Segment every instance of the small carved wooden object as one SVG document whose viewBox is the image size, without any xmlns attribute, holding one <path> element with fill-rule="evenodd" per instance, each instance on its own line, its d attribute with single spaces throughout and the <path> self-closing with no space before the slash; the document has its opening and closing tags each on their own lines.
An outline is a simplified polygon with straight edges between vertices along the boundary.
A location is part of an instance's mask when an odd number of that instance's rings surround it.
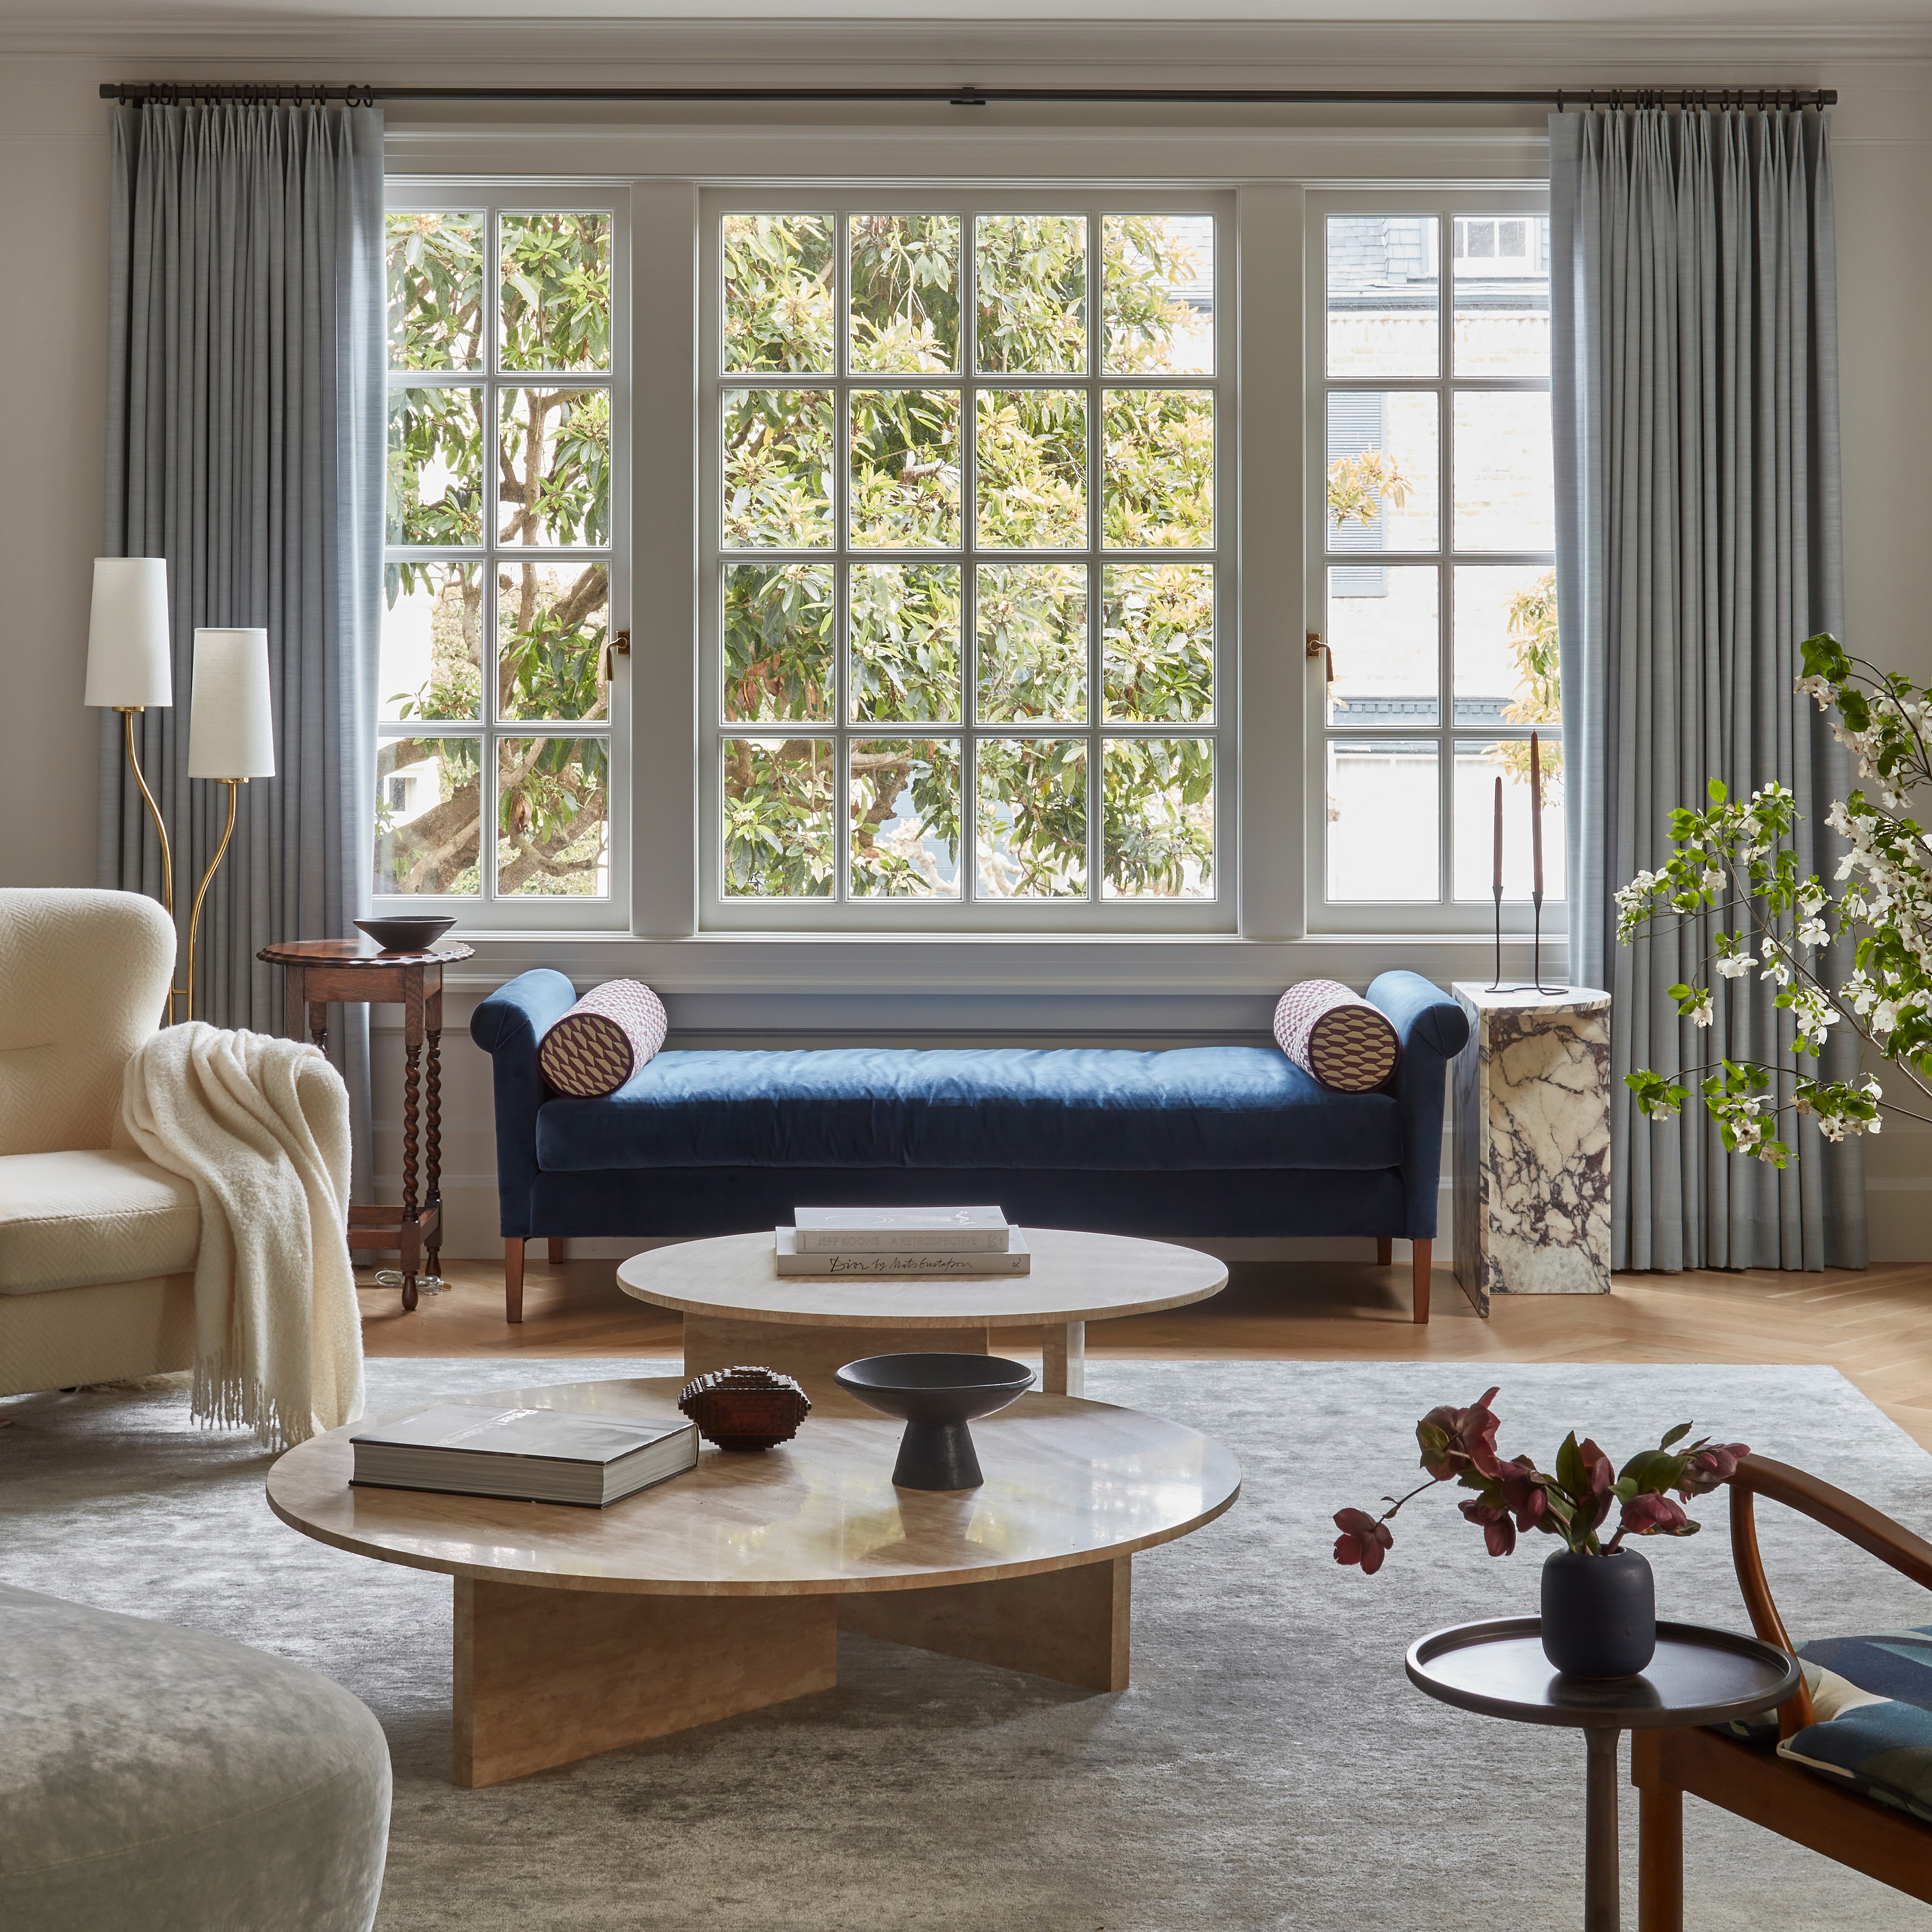
<svg viewBox="0 0 1932 1932">
<path fill-rule="evenodd" d="M 702 1375 L 687 1383 L 680 1394 L 677 1406 L 694 1421 L 702 1438 L 728 1450 L 764 1450 L 791 1438 L 812 1406 L 798 1382 L 792 1378 L 766 1367 L 739 1365 Z"/>
</svg>

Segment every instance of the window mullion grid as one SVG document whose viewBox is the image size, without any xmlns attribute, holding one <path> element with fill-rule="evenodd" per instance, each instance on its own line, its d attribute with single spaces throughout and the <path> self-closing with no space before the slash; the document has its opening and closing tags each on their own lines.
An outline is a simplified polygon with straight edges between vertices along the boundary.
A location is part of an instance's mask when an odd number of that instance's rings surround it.
<svg viewBox="0 0 1932 1932">
<path fill-rule="evenodd" d="M 832 463 L 834 652 L 832 731 L 828 751 L 832 761 L 835 877 L 831 902 L 841 907 L 850 902 L 852 753 L 856 728 L 853 708 L 850 661 L 852 647 L 850 574 L 854 560 L 850 525 L 851 472 L 855 444 L 852 411 L 850 299 L 850 214 L 842 210 L 834 220 L 832 392 L 835 446 Z"/>
<path fill-rule="evenodd" d="M 1097 208 L 1089 214 L 1087 302 L 1087 535 L 1088 660 L 1085 732 L 1088 860 L 1086 902 L 1097 904 L 1101 896 L 1104 854 L 1102 818 L 1105 740 L 1100 730 L 1104 712 L 1105 535 L 1101 496 L 1104 483 L 1104 436 L 1100 378 L 1103 360 L 1099 326 L 1104 266 L 1100 235 L 1103 218 Z"/>
<path fill-rule="evenodd" d="M 1436 226 L 1438 347 L 1438 674 L 1437 742 L 1438 810 L 1438 906 L 1446 906 L 1453 901 L 1454 834 L 1454 520 L 1455 513 L 1453 385 L 1454 368 L 1454 216 L 1445 208 L 1438 214 Z"/>
<path fill-rule="evenodd" d="M 483 500 L 482 614 L 482 703 L 479 708 L 483 726 L 479 764 L 478 883 L 481 899 L 493 904 L 496 900 L 500 711 L 498 704 L 501 594 L 500 476 L 502 399 L 500 355 L 500 213 L 494 204 L 485 212 L 482 415 Z"/>
<path fill-rule="evenodd" d="M 959 370 L 961 443 L 960 532 L 961 689 L 960 904 L 968 906 L 977 902 L 978 754 L 977 575 L 979 564 L 977 519 L 976 214 L 963 208 L 958 218 L 958 278 L 959 310 L 956 353 Z"/>
</svg>

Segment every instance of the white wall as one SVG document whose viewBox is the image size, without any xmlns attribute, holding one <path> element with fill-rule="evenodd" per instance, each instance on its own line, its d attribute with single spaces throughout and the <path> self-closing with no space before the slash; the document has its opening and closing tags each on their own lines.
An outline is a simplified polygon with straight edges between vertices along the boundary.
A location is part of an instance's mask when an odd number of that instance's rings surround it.
<svg viewBox="0 0 1932 1932">
<path fill-rule="evenodd" d="M 30 41 L 0 28 L 0 250 L 11 272 L 0 306 L 7 464 L 0 466 L 0 884 L 91 883 L 94 877 L 95 718 L 80 705 L 88 569 L 100 538 L 108 129 L 99 82 L 128 78 L 579 83 L 954 80 L 1318 86 L 1475 87 L 1790 82 L 1835 86 L 1849 632 L 1867 655 L 1932 676 L 1932 388 L 1923 359 L 1932 334 L 1932 32 L 1749 32 L 1741 40 L 1646 22 L 1624 37 L 1596 29 L 1265 28 L 1197 23 L 1136 29 L 794 28 L 766 23 L 745 40 L 722 28 L 514 26 L 458 35 L 377 22 L 253 31 L 238 11 L 213 29 L 104 33 L 90 42 L 42 23 Z M 1195 976 L 1185 955 L 1160 981 L 1127 985 L 1073 963 L 1036 976 L 1023 1001 L 958 985 L 891 1004 L 840 977 L 842 954 L 828 952 L 817 985 L 784 1000 L 734 987 L 706 965 L 672 984 L 673 1020 L 687 1040 L 836 1038 L 848 1028 L 901 1037 L 1255 1037 L 1283 961 Z M 490 1247 L 488 1065 L 460 1032 L 476 986 L 454 1003 L 448 1046 L 447 1160 L 463 1250 Z M 1889 1130 L 1870 1150 L 1874 1258 L 1932 1259 L 1932 1138 Z M 1540 127 L 1539 110 L 1457 110 L 1398 117 L 1380 110 L 1222 115 L 1266 152 L 1288 124 L 1355 130 L 1370 112 L 1391 135 L 1367 173 L 1388 174 L 1444 129 L 1452 144 L 1500 121 L 1520 134 Z M 1397 961 L 1450 976 L 1462 965 L 1394 938 L 1320 966 L 1358 982 Z M 464 125 L 490 151 L 478 110 L 390 110 L 392 130 Z M 942 136 L 965 110 L 908 110 L 905 125 Z M 874 144 L 893 131 L 877 109 L 845 116 L 856 140 Z M 1060 114 L 1052 132 L 1098 131 L 1118 110 Z M 506 110 L 530 125 L 567 126 L 582 114 Z M 395 1123 L 380 1136 L 379 1166 L 394 1162 Z"/>
<path fill-rule="evenodd" d="M 29 70 L 0 61 L 0 260 L 16 266 L 0 299 L 0 369 L 5 389 L 0 480 L 0 884 L 95 884 L 98 715 L 81 705 L 91 558 L 99 551 L 103 525 L 108 148 L 104 117 L 76 74 L 49 96 Z"/>
</svg>

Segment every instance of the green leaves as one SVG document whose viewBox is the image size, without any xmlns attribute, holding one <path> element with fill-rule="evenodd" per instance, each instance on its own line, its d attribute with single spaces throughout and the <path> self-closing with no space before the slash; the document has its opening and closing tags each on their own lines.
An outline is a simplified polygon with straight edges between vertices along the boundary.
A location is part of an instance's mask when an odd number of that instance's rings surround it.
<svg viewBox="0 0 1932 1932">
<path fill-rule="evenodd" d="M 1932 784 L 1931 689 L 1850 656 L 1833 636 L 1821 633 L 1803 641 L 1798 692 L 1837 714 L 1832 730 L 1874 788 L 1858 788 L 1827 809 L 1825 824 L 1841 842 L 1834 879 L 1800 872 L 1796 803 L 1789 788 L 1772 782 L 1735 801 L 1720 779 L 1706 783 L 1707 808 L 1671 813 L 1672 853 L 1657 871 L 1642 872 L 1617 893 L 1619 940 L 1629 944 L 1666 908 L 1679 916 L 1671 930 L 1708 932 L 1710 914 L 1722 910 L 1744 929 L 1710 932 L 1706 965 L 1724 983 L 1751 975 L 1773 986 L 1771 1002 L 1791 1053 L 1801 1058 L 1822 1054 L 1834 1027 L 1844 1026 L 1895 1066 L 1928 1101 L 1932 1096 L 1932 848 L 1910 807 L 1914 793 Z M 1828 1081 L 1784 1075 L 1761 1062 L 1726 1060 L 1702 1084 L 1702 1097 L 1726 1148 L 1784 1167 L 1792 1148 L 1771 1130 L 1781 1112 L 1809 1116 L 1827 1140 L 1879 1130 L 1882 1092 L 1875 1080 Z M 1674 1115 L 1684 1089 L 1646 1070 L 1628 1078 L 1641 1111 L 1655 1118 Z M 1714 986 L 1687 978 L 1668 988 L 1682 1015 L 1701 1026 L 1715 1022 Z M 1849 941 L 1851 971 L 1833 983 L 1828 949 Z"/>
<path fill-rule="evenodd" d="M 1624 1076 L 1625 1085 L 1631 1090 L 1640 1111 L 1648 1118 L 1672 1119 L 1678 1117 L 1684 1101 L 1689 1097 L 1688 1089 L 1646 1069 Z"/>
<path fill-rule="evenodd" d="M 1586 1473 L 1576 1433 L 1573 1430 L 1565 1436 L 1556 1458 L 1556 1474 L 1558 1485 L 1573 1498 L 1586 1486 Z"/>
</svg>

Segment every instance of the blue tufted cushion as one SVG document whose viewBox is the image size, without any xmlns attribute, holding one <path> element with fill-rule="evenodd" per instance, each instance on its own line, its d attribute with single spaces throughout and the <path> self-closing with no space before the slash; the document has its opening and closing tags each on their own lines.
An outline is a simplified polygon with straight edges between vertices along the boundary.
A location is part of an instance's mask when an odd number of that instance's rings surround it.
<svg viewBox="0 0 1932 1932">
<path fill-rule="evenodd" d="M 661 1052 L 615 1094 L 602 1100 L 550 1099 L 538 1113 L 538 1166 L 549 1172 L 679 1166 L 1228 1171 L 1234 1169 L 1383 1170 L 1402 1164 L 1403 1120 L 1398 1099 L 1387 1093 L 1340 1094 L 1326 1090 L 1274 1048 L 1213 1047 L 1150 1052 L 1094 1049 Z"/>
<path fill-rule="evenodd" d="M 1797 1648 L 1818 1720 L 1778 1744 L 1780 1754 L 1841 1784 L 1932 1822 L 1932 1625 L 1877 1635 L 1814 1640 Z M 1766 1743 L 1775 1737 L 1774 1713 L 1763 1719 L 1729 1727 L 1735 1732 Z"/>
</svg>

